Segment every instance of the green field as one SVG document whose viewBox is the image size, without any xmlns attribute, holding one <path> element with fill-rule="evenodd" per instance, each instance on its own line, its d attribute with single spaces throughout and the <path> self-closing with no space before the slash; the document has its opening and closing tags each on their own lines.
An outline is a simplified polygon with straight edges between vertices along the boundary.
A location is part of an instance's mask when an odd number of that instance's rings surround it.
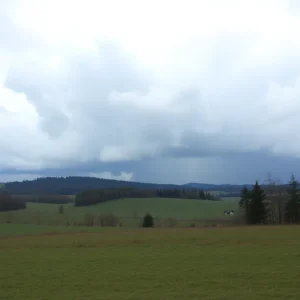
<svg viewBox="0 0 300 300">
<path fill-rule="evenodd" d="M 71 204 L 64 204 L 64 215 L 58 213 L 60 205 L 54 204 L 48 204 L 28 203 L 25 210 L 6 212 L 0 213 L 0 223 L 26 223 L 56 225 L 60 225 L 79 223 L 83 222 L 86 214 L 90 213 L 96 216 L 102 214 L 107 214 L 111 213 L 120 218 L 125 226 L 136 227 L 140 220 L 146 213 L 150 213 L 157 218 L 171 218 L 176 219 L 188 226 L 194 220 L 199 222 L 205 220 L 227 220 L 232 219 L 231 215 L 224 218 L 223 209 L 237 209 L 237 198 L 227 198 L 223 201 L 213 201 L 199 200 L 156 198 L 143 198 L 139 199 L 123 199 L 110 201 L 95 205 L 83 207 L 75 207 Z"/>
<path fill-rule="evenodd" d="M 283 226 L 197 229 L 126 229 L 122 228 L 108 229 L 97 228 L 98 232 L 83 233 L 37 234 L 50 231 L 50 227 L 28 225 L 27 229 L 22 225 L 5 224 L 0 226 L 0 239 L 0 263 L 1 267 L 0 299 L 11 300 L 27 299 L 32 300 L 55 300 L 59 299 L 70 300 L 95 299 L 102 300 L 135 300 L 172 299 L 189 300 L 193 299 L 206 300 L 253 300 L 300 299 L 299 275 L 300 271 L 300 226 Z M 9 236 L 18 233 L 29 234 L 31 229 L 35 236 Z"/>
<path fill-rule="evenodd" d="M 18 236 L 22 236 L 42 234 L 48 234 L 71 233 L 78 233 L 83 232 L 81 233 L 94 232 L 100 232 L 104 229 L 100 227 L 78 226 L 58 226 L 48 225 L 26 224 L 0 224 L 0 238 Z M 117 230 L 121 228 L 111 228 L 111 230 Z"/>
</svg>

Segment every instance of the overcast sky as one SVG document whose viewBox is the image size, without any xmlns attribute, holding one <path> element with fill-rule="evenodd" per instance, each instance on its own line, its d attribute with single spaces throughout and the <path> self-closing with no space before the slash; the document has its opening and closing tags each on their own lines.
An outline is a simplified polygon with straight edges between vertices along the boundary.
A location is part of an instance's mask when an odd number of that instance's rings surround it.
<svg viewBox="0 0 300 300">
<path fill-rule="evenodd" d="M 256 180 L 263 181 L 270 171 L 275 178 L 287 181 L 292 172 L 300 176 L 300 2 L 284 0 L 244 0 L 176 1 L 158 0 L 144 1 L 38 0 L 1 0 L 0 5 L 0 181 L 31 179 L 38 176 L 83 175 L 163 183 L 203 182 L 208 183 L 251 183 Z"/>
</svg>

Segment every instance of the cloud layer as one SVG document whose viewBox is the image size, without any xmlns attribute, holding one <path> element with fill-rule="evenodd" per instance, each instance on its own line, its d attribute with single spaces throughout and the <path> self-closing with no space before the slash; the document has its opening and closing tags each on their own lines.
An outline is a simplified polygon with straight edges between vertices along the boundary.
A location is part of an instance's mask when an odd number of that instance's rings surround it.
<svg viewBox="0 0 300 300">
<path fill-rule="evenodd" d="M 125 5 L 118 1 L 108 4 L 92 1 L 65 2 L 60 6 L 57 0 L 43 8 L 38 1 L 28 1 L 26 8 L 20 0 L 0 4 L 0 32 L 0 63 L 3 67 L 0 73 L 0 165 L 2 179 L 7 174 L 99 174 L 104 177 L 120 176 L 125 179 L 172 182 L 200 181 L 211 182 L 248 182 L 272 170 L 278 177 L 289 176 L 287 166 L 297 166 L 300 153 L 300 137 L 298 133 L 300 106 L 300 43 L 298 38 L 300 31 L 300 16 L 294 2 L 282 1 L 243 1 L 232 1 L 224 8 L 221 1 L 212 1 L 209 6 L 206 1 L 191 1 L 174 4 L 171 12 L 169 7 L 152 1 L 142 6 L 133 1 Z M 116 5 L 123 9 L 123 15 L 116 11 Z M 251 160 L 258 170 L 249 169 Z M 133 14 L 133 6 L 139 13 Z"/>
</svg>

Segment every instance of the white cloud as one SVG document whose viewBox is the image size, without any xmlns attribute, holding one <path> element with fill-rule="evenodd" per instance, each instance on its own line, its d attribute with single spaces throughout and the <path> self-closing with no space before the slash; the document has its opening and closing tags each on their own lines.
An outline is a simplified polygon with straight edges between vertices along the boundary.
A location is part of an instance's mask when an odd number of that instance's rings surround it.
<svg viewBox="0 0 300 300">
<path fill-rule="evenodd" d="M 300 122 L 297 118 L 300 108 L 300 40 L 300 15 L 291 12 L 292 2 L 284 1 L 225 1 L 183 1 L 91 1 L 57 1 L 43 2 L 36 0 L 16 1 L 0 3 L 0 28 L 7 28 L 0 32 L 0 63 L 3 67 L 0 71 L 0 169 L 39 170 L 45 168 L 57 168 L 78 163 L 92 161 L 115 162 L 174 155 L 183 156 L 203 157 L 268 149 L 271 153 L 298 157 L 300 152 L 300 141 L 297 134 L 291 129 L 299 126 Z M 133 174 L 124 172 L 122 176 L 130 179 Z"/>
<path fill-rule="evenodd" d="M 111 179 L 125 181 L 131 181 L 132 179 L 133 174 L 132 173 L 120 172 L 120 174 L 119 175 L 115 175 L 110 172 L 102 172 L 98 173 L 90 172 L 89 173 L 85 173 L 81 175 L 83 176 L 87 176 L 106 179 Z"/>
</svg>

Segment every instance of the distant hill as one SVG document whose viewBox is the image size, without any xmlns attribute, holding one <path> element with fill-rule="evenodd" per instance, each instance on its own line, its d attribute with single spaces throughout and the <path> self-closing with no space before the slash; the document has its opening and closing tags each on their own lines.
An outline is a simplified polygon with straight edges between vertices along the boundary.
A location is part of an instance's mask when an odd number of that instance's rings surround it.
<svg viewBox="0 0 300 300">
<path fill-rule="evenodd" d="M 159 184 L 124 181 L 91 177 L 69 176 L 71 177 L 48 177 L 40 178 L 33 180 L 27 180 L 20 182 L 9 182 L 5 184 L 5 188 L 9 193 L 16 194 L 50 194 L 73 195 L 83 191 L 96 189 L 109 188 L 116 188 L 131 187 L 135 188 L 151 190 L 156 189 L 169 189 L 182 188 L 181 186 L 172 184 Z"/>
<path fill-rule="evenodd" d="M 249 184 L 238 185 L 224 184 L 214 184 L 196 183 L 190 183 L 182 185 L 191 188 L 201 189 L 211 191 L 223 191 L 231 192 L 240 191 L 245 185 L 247 188 L 251 188 L 253 186 Z"/>
<path fill-rule="evenodd" d="M 124 181 L 91 177 L 69 176 L 71 177 L 46 177 L 33 180 L 27 180 L 20 182 L 9 182 L 5 184 L 5 188 L 9 193 L 16 194 L 50 194 L 73 195 L 87 190 L 107 188 L 117 188 L 130 187 L 149 190 L 158 189 L 199 189 L 210 191 L 239 192 L 244 185 L 237 185 L 223 184 L 219 185 L 215 184 L 191 183 L 181 185 L 169 184 L 160 184 Z M 252 185 L 245 185 L 249 187 Z"/>
</svg>

